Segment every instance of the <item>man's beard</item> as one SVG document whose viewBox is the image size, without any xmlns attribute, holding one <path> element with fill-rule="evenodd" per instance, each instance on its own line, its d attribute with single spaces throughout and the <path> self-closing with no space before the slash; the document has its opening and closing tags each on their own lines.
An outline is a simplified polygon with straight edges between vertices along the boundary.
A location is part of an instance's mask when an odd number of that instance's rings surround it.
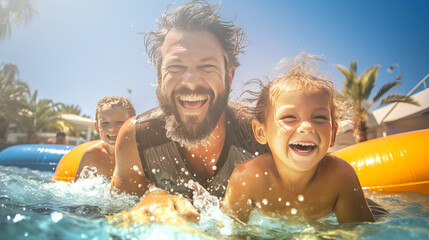
<svg viewBox="0 0 429 240">
<path fill-rule="evenodd" d="M 179 89 L 172 94 L 174 96 L 166 96 L 165 91 L 162 90 L 161 84 L 158 84 L 157 89 L 157 94 L 160 106 L 164 114 L 165 120 L 166 136 L 184 146 L 192 147 L 200 144 L 204 144 L 208 143 L 209 138 L 217 124 L 227 105 L 230 89 L 227 76 L 225 81 L 226 85 L 224 92 L 220 93 L 214 103 L 214 92 L 211 90 L 199 88 L 195 90 L 183 89 Z M 192 116 L 187 118 L 186 122 L 182 121 L 178 112 L 175 100 L 175 96 L 179 93 L 178 92 L 182 93 L 210 94 L 210 102 L 204 104 L 209 104 L 209 107 L 203 120 L 199 120 L 199 116 Z M 172 104 L 170 105 L 168 101 L 169 97 Z"/>
</svg>

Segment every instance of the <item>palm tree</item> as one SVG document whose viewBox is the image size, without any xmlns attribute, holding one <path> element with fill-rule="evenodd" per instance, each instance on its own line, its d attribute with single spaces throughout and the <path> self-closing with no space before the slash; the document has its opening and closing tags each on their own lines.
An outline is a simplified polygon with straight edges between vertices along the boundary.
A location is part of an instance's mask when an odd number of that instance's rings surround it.
<svg viewBox="0 0 429 240">
<path fill-rule="evenodd" d="M 29 89 L 28 85 L 24 82 L 19 79 L 19 72 L 17 66 L 13 64 L 1 64 L 0 67 L 0 138 L 3 137 L 9 125 L 9 122 L 13 121 L 16 115 L 18 110 L 23 108 L 24 104 L 27 100 L 27 93 Z"/>
<path fill-rule="evenodd" d="M 66 132 L 70 130 L 70 124 L 66 120 L 58 118 L 58 113 L 55 111 L 59 104 L 60 103 L 54 103 L 52 100 L 44 99 L 37 101 L 37 90 L 35 90 L 33 94 L 28 93 L 29 97 L 29 101 L 25 104 L 26 106 L 18 112 L 16 117 L 15 122 L 20 130 L 26 133 L 25 143 L 38 143 L 37 133 L 45 131 L 54 129 L 58 129 Z"/>
<path fill-rule="evenodd" d="M 0 3 L 0 41 L 5 38 L 10 36 L 12 31 L 12 22 L 19 24 L 24 23 L 28 23 L 33 17 L 36 11 L 32 5 L 31 0 L 2 0 Z"/>
<path fill-rule="evenodd" d="M 348 69 L 341 65 L 337 65 L 337 68 L 344 74 L 344 82 L 342 94 L 343 97 L 352 104 L 354 111 L 354 136 L 356 142 L 362 142 L 367 140 L 366 123 L 370 110 L 376 102 L 382 98 L 387 92 L 401 84 L 401 81 L 394 81 L 384 84 L 370 102 L 368 100 L 374 88 L 374 84 L 377 78 L 377 73 L 380 67 L 379 65 L 375 65 L 369 68 L 359 77 L 357 77 L 357 65 L 356 61 L 352 61 Z M 410 97 L 402 94 L 390 94 L 382 99 L 379 106 L 387 105 L 386 104 L 399 102 L 411 104 L 419 106 L 419 103 Z"/>
</svg>

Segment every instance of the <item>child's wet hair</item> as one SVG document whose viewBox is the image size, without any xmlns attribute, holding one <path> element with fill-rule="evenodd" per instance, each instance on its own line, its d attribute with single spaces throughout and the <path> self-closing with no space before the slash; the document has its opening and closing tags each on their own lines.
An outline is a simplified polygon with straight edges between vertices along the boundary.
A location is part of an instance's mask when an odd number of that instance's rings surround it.
<svg viewBox="0 0 429 240">
<path fill-rule="evenodd" d="M 257 85 L 259 89 L 255 91 L 251 90 L 244 91 L 242 95 L 250 95 L 250 96 L 242 100 L 242 106 L 241 110 L 257 119 L 262 123 L 265 121 L 265 117 L 266 111 L 279 96 L 281 92 L 291 88 L 295 91 L 302 92 L 313 92 L 322 91 L 327 93 L 329 97 L 331 116 L 332 121 L 335 125 L 346 116 L 345 108 L 341 106 L 342 102 L 340 94 L 335 89 L 333 82 L 322 74 L 317 68 L 316 61 L 323 61 L 325 60 L 301 53 L 294 59 L 285 59 L 280 62 L 277 69 L 280 73 L 272 80 L 266 76 L 266 83 L 259 79 L 252 79 L 245 83 L 245 86 Z M 285 75 L 284 70 L 285 68 L 290 69 Z"/>
<path fill-rule="evenodd" d="M 136 112 L 133 105 L 129 99 L 125 97 L 119 96 L 106 96 L 104 97 L 98 101 L 96 110 L 96 114 L 95 119 L 96 117 L 96 122 L 98 122 L 100 112 L 106 109 L 108 109 L 114 107 L 121 107 L 125 109 L 130 117 L 136 116 Z"/>
</svg>

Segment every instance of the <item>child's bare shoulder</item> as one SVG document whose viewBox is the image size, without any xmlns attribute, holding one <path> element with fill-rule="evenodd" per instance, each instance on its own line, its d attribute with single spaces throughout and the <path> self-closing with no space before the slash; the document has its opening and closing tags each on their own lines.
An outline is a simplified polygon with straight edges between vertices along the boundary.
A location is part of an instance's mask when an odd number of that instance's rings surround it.
<svg viewBox="0 0 429 240">
<path fill-rule="evenodd" d="M 82 157 L 82 161 L 91 161 L 94 159 L 98 159 L 101 157 L 102 157 L 107 154 L 107 153 L 104 147 L 105 143 L 101 141 L 100 143 L 94 145 L 89 147 L 84 153 Z"/>
<path fill-rule="evenodd" d="M 264 154 L 257 156 L 247 160 L 237 165 L 237 166 L 234 171 L 238 171 L 246 173 L 252 173 L 256 171 L 260 171 L 265 169 L 271 165 L 272 165 L 272 158 L 270 154 Z"/>
<path fill-rule="evenodd" d="M 321 163 L 321 168 L 326 170 L 332 173 L 334 173 L 338 176 L 339 175 L 346 176 L 350 176 L 351 173 L 355 173 L 354 168 L 346 161 L 334 155 L 329 154 L 324 157 Z"/>
</svg>

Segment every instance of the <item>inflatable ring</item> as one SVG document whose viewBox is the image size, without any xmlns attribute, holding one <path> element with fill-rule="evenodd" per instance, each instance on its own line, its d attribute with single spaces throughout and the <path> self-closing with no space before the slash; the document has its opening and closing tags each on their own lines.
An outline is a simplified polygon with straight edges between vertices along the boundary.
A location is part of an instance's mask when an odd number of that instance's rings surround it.
<svg viewBox="0 0 429 240">
<path fill-rule="evenodd" d="M 87 149 L 92 146 L 99 143 L 102 140 L 97 140 L 95 141 L 88 142 L 77 146 L 65 155 L 62 158 L 59 162 L 56 168 L 54 176 L 52 178 L 57 181 L 70 181 L 74 180 L 75 175 L 80 162 L 82 156 Z"/>
<path fill-rule="evenodd" d="M 9 147 L 5 149 L 0 152 L 0 165 L 22 167 L 28 168 L 41 171 L 53 171 L 62 157 L 70 151 L 70 150 L 76 146 L 68 145 L 44 144 L 25 144 L 21 145 L 17 145 Z"/>
<path fill-rule="evenodd" d="M 429 129 L 415 131 L 392 135 L 383 138 L 379 138 L 353 145 L 335 152 L 335 155 L 349 162 L 354 168 L 357 174 L 363 189 L 370 190 L 375 190 L 387 192 L 417 192 L 429 194 L 429 165 L 428 160 L 429 152 L 429 148 L 427 144 L 429 140 Z"/>
</svg>

